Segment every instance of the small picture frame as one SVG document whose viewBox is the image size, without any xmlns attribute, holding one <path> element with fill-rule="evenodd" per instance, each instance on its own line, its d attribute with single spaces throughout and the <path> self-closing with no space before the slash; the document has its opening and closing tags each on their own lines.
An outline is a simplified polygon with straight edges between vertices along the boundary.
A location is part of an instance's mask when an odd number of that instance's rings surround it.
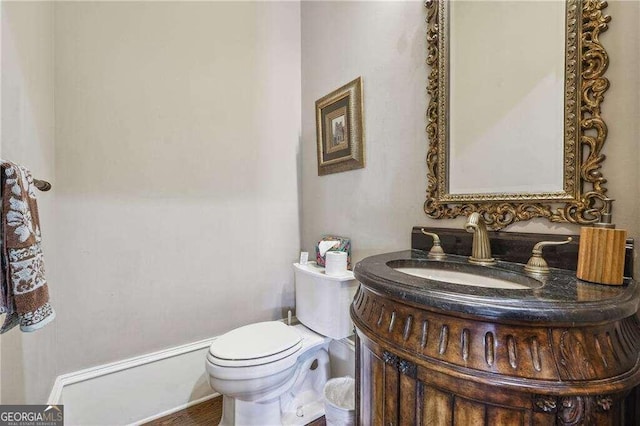
<svg viewBox="0 0 640 426">
<path fill-rule="evenodd" d="M 365 167 L 365 160 L 363 122 L 363 110 L 362 79 L 359 77 L 316 101 L 317 155 L 319 176 L 347 171 Z"/>
</svg>

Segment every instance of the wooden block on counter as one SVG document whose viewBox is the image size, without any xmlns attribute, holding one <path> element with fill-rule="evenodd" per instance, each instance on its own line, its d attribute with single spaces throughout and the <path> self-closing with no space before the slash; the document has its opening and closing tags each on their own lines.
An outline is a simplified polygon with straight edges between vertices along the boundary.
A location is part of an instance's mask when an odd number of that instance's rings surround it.
<svg viewBox="0 0 640 426">
<path fill-rule="evenodd" d="M 621 285 L 623 282 L 624 262 L 625 256 L 625 243 L 627 234 L 626 230 L 613 229 L 590 227 L 583 227 L 581 230 L 577 269 L 577 277 L 582 280 L 600 284 L 615 285 Z"/>
</svg>

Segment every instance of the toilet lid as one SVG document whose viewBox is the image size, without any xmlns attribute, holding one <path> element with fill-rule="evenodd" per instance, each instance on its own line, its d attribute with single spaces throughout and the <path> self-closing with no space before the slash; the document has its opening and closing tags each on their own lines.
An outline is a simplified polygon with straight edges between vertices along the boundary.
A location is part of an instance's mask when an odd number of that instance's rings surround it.
<svg viewBox="0 0 640 426">
<path fill-rule="evenodd" d="M 218 338 L 210 345 L 209 353 L 220 360 L 231 360 L 235 361 L 248 360 L 255 360 L 267 357 L 271 358 L 275 355 L 282 354 L 278 359 L 298 350 L 301 345 L 302 337 L 296 329 L 278 321 L 271 321 L 247 325 L 231 331 Z"/>
</svg>

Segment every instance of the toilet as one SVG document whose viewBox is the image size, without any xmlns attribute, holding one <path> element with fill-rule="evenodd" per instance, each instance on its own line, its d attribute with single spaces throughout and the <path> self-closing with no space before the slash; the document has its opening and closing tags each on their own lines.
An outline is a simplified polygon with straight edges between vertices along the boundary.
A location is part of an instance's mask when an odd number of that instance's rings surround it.
<svg viewBox="0 0 640 426">
<path fill-rule="evenodd" d="M 353 334 L 353 325 L 350 318 L 349 309 L 357 288 L 357 283 L 351 270 L 338 277 L 325 275 L 325 270 L 314 262 L 304 264 L 294 264 L 296 299 L 296 315 L 300 323 L 292 326 L 280 321 L 270 321 L 251 324 L 233 330 L 217 338 L 210 346 L 206 361 L 206 368 L 211 388 L 223 395 L 223 413 L 220 426 L 245 425 L 304 425 L 324 415 L 323 388 L 331 373 L 328 348 L 332 339 L 342 339 Z"/>
</svg>

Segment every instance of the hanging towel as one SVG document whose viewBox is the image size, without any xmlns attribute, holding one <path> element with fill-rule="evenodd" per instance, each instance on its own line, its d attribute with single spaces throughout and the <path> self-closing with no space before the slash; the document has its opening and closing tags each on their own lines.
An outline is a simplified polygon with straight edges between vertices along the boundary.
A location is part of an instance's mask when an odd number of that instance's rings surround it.
<svg viewBox="0 0 640 426">
<path fill-rule="evenodd" d="M 54 319 L 55 313 L 49 302 L 48 288 L 44 273 L 44 265 L 41 247 L 40 226 L 35 194 L 35 188 L 31 174 L 28 170 L 11 162 L 0 160 L 1 169 L 0 186 L 2 193 L 0 208 L 0 249 L 1 253 L 0 302 L 0 314 L 6 314 L 4 322 L 0 328 L 0 335 L 19 324 L 22 331 L 27 332 L 34 331 L 43 327 Z"/>
</svg>

